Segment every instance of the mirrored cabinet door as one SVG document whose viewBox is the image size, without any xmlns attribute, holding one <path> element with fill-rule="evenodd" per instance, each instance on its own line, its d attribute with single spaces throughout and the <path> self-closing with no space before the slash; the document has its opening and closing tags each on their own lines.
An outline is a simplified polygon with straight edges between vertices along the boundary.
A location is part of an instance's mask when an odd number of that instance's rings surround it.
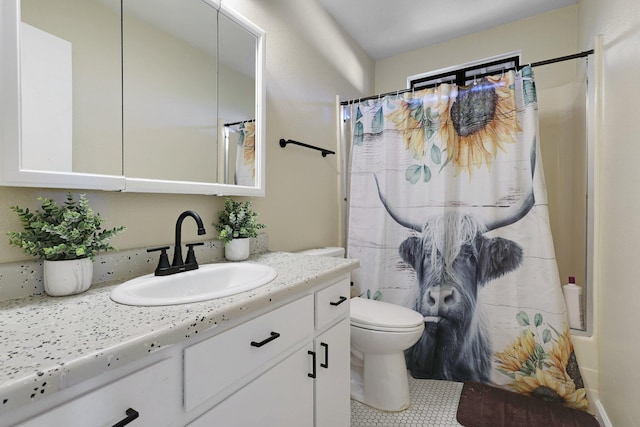
<svg viewBox="0 0 640 427">
<path fill-rule="evenodd" d="M 227 16 L 221 15 L 219 19 L 219 29 L 220 33 L 219 46 L 220 64 L 219 68 L 220 80 L 226 83 L 219 88 L 219 119 L 222 129 L 222 133 L 220 137 L 221 149 L 225 160 L 221 164 L 224 183 L 251 186 L 255 185 L 255 153 L 256 77 L 256 55 L 250 55 L 246 53 L 256 51 L 257 45 L 257 38 Z"/>
<path fill-rule="evenodd" d="M 218 124 L 218 10 L 211 5 L 200 0 L 123 0 L 123 92 L 124 174 L 129 177 L 153 179 L 210 182 L 217 182 Z"/>
<path fill-rule="evenodd" d="M 122 175 L 122 118 L 121 112 L 122 96 L 120 45 L 120 0 L 21 0 L 20 44 L 21 144 L 20 169 L 114 175 Z"/>
<path fill-rule="evenodd" d="M 0 83 L 2 91 L 2 120 L 0 185 L 172 193 L 264 196 L 264 31 L 217 0 L 2 0 L 1 9 Z"/>
</svg>

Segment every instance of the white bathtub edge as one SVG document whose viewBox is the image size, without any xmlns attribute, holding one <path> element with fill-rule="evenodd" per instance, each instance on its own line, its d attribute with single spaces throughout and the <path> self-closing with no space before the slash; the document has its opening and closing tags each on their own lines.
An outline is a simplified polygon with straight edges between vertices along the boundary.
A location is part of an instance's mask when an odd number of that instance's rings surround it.
<svg viewBox="0 0 640 427">
<path fill-rule="evenodd" d="M 603 406 L 600 400 L 599 399 L 595 401 L 596 417 L 596 418 L 602 427 L 613 427 L 613 425 L 609 419 Z"/>
</svg>

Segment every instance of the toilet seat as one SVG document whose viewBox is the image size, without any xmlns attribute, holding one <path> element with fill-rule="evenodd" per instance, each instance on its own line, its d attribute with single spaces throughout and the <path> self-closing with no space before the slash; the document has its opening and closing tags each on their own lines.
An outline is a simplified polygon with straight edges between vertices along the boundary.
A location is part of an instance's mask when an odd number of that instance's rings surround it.
<svg viewBox="0 0 640 427">
<path fill-rule="evenodd" d="M 397 332 L 405 332 L 418 330 L 424 327 L 424 318 L 420 313 L 405 307 L 380 301 L 356 297 L 351 299 L 350 303 L 351 315 L 351 325 L 356 327 L 378 331 Z"/>
<path fill-rule="evenodd" d="M 393 328 L 394 327 L 377 326 L 365 325 L 357 323 L 352 321 L 350 326 L 354 327 L 374 331 L 380 332 L 401 333 L 409 333 L 417 331 L 423 330 L 424 328 L 423 324 L 413 327 Z"/>
</svg>

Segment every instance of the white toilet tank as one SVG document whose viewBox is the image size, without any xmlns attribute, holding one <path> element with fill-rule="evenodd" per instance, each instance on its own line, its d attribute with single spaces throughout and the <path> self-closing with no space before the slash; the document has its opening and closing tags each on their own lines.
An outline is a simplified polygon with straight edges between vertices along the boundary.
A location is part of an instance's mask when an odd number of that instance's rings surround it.
<svg viewBox="0 0 640 427">
<path fill-rule="evenodd" d="M 345 253 L 344 248 L 340 247 L 325 247 L 323 248 L 317 248 L 309 249 L 297 252 L 297 253 L 301 254 L 317 256 L 321 256 L 338 257 L 343 258 Z"/>
</svg>

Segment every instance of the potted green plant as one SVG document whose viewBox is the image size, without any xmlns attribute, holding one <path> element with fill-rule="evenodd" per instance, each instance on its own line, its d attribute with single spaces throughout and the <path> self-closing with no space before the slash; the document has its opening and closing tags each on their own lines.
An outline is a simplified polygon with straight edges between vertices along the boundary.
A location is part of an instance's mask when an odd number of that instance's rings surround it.
<svg viewBox="0 0 640 427">
<path fill-rule="evenodd" d="M 258 215 L 251 207 L 251 201 L 239 202 L 233 200 L 227 196 L 225 203 L 225 209 L 218 212 L 218 223 L 213 224 L 218 232 L 218 239 L 223 242 L 225 249 L 225 259 L 232 261 L 236 261 L 248 258 L 250 251 L 250 237 L 257 237 L 257 230 L 265 228 L 264 224 L 258 223 L 256 219 Z"/>
<path fill-rule="evenodd" d="M 44 259 L 44 285 L 46 293 L 53 296 L 71 295 L 86 291 L 91 285 L 93 266 L 92 262 L 98 252 L 116 250 L 107 240 L 126 229 L 124 226 L 107 229 L 102 228 L 103 218 L 90 208 L 86 195 L 81 194 L 78 200 L 71 193 L 67 191 L 67 198 L 63 205 L 59 205 L 51 199 L 40 197 L 41 209 L 32 211 L 15 206 L 10 208 L 18 214 L 24 231 L 12 231 L 8 233 L 11 245 L 22 248 L 26 254 Z"/>
</svg>

